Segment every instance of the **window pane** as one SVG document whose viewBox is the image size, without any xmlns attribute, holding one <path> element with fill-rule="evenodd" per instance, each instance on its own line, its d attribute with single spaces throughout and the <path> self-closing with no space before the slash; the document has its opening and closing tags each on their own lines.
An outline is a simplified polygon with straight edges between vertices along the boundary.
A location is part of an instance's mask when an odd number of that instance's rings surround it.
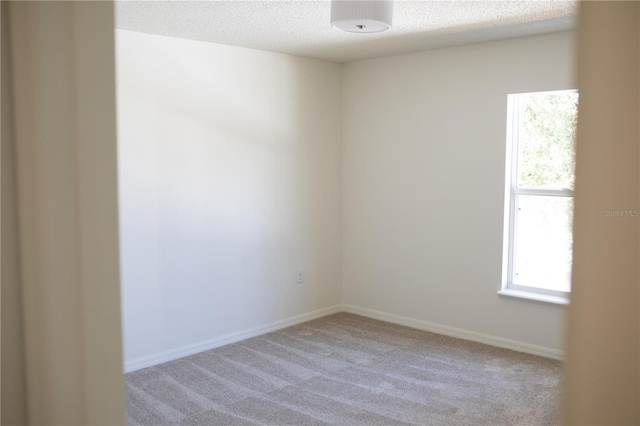
<svg viewBox="0 0 640 426">
<path fill-rule="evenodd" d="M 569 197 L 535 196 L 518 195 L 516 201 L 517 205 L 516 218 L 514 259 L 513 284 L 536 287 L 553 290 L 570 292 L 572 257 L 572 240 L 573 198 Z"/>
<path fill-rule="evenodd" d="M 575 142 L 578 96 L 577 92 L 563 92 L 561 93 L 535 93 L 518 95 L 519 104 L 518 137 L 518 169 L 517 186 L 521 188 L 574 188 L 575 151 Z"/>
</svg>

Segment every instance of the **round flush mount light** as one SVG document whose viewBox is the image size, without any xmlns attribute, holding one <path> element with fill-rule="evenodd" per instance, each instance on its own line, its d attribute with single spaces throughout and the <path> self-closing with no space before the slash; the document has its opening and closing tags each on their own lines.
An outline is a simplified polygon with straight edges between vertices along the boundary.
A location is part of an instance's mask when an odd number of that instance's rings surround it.
<svg viewBox="0 0 640 426">
<path fill-rule="evenodd" d="M 345 0 L 332 0 L 331 5 L 331 25 L 335 28 L 343 31 L 357 33 L 375 33 L 387 31 L 391 28 L 393 8 L 393 1 L 381 0 L 357 0 L 353 1 Z"/>
</svg>

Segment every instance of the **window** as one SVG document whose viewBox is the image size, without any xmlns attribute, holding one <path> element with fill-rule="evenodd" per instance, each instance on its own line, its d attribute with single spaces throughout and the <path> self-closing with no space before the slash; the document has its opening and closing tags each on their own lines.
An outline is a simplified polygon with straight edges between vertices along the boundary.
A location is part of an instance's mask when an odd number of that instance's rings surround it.
<svg viewBox="0 0 640 426">
<path fill-rule="evenodd" d="M 558 91 L 508 95 L 507 157 L 505 219 L 505 241 L 502 294 L 560 303 L 567 303 L 571 285 L 573 205 L 573 195 L 575 175 L 575 142 L 578 96 L 577 91 Z"/>
</svg>

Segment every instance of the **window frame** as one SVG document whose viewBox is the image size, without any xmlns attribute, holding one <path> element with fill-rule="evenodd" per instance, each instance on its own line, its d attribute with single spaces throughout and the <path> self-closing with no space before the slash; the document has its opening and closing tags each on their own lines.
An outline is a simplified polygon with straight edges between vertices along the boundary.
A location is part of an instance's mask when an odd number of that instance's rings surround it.
<svg viewBox="0 0 640 426">
<path fill-rule="evenodd" d="M 516 232 L 518 220 L 518 199 L 520 195 L 574 198 L 574 190 L 567 188 L 518 188 L 518 153 L 520 118 L 520 96 L 534 94 L 547 94 L 578 93 L 576 89 L 517 93 L 508 95 L 507 104 L 506 164 L 505 173 L 505 202 L 503 254 L 503 276 L 501 289 L 498 293 L 502 295 L 558 304 L 568 304 L 570 292 L 547 289 L 539 287 L 514 284 L 515 253 L 517 238 Z"/>
</svg>

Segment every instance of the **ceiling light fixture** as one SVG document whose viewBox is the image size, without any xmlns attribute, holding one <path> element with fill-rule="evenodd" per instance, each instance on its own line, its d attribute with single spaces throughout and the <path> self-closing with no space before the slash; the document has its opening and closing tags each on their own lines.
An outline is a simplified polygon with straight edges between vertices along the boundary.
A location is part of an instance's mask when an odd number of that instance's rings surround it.
<svg viewBox="0 0 640 426">
<path fill-rule="evenodd" d="M 357 0 L 353 1 L 345 0 L 332 0 L 331 5 L 331 25 L 335 28 L 346 32 L 363 33 L 374 33 L 387 31 L 391 28 L 393 9 L 393 1 L 381 0 Z"/>
</svg>

